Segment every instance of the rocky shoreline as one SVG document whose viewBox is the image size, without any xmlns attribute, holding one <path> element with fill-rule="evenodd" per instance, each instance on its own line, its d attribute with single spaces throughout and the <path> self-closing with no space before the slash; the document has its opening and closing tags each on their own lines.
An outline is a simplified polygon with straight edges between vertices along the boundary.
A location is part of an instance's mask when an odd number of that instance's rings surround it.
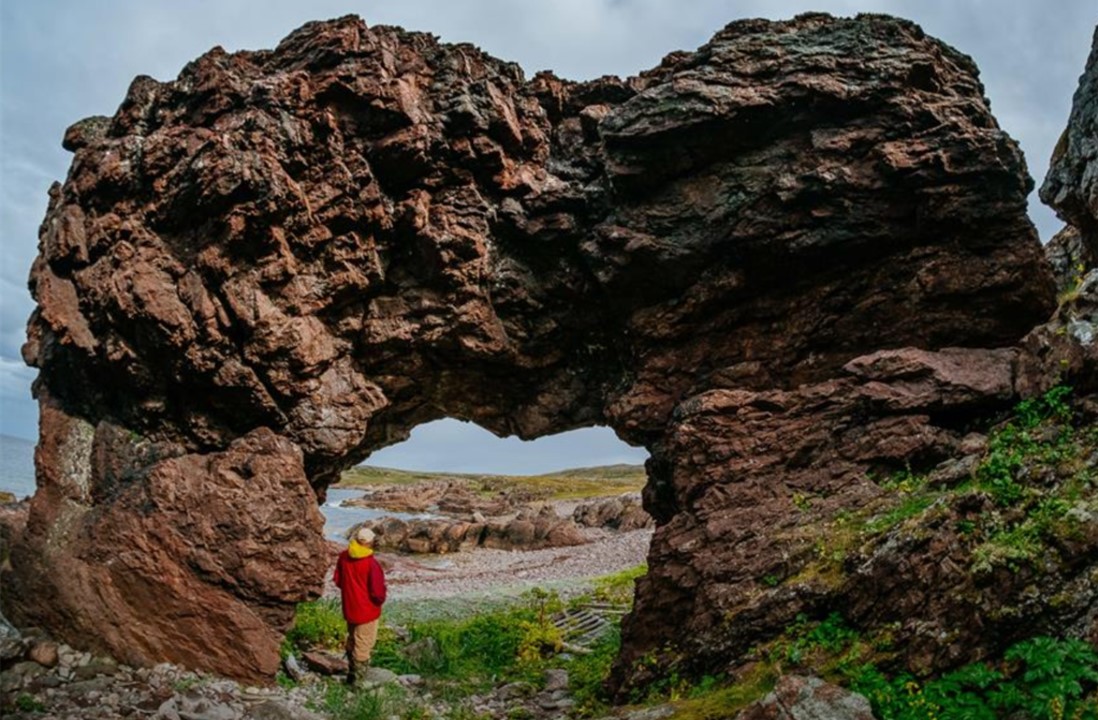
<svg viewBox="0 0 1098 720">
<path fill-rule="evenodd" d="M 412 600 L 450 598 L 470 600 L 487 597 L 516 595 L 529 588 L 539 586 L 567 592 L 567 584 L 624 570 L 644 562 L 652 534 L 652 530 L 639 530 L 623 533 L 600 530 L 583 530 L 589 541 L 582 546 L 521 551 L 483 548 L 450 555 L 419 558 L 396 554 L 380 555 L 395 598 Z M 336 596 L 329 575 L 324 596 Z"/>
<path fill-rule="evenodd" d="M 417 519 L 404 519 L 388 516 L 366 521 L 354 527 L 367 526 L 375 532 L 377 549 L 416 554 L 445 554 L 476 549 L 513 550 L 535 550 L 583 545 L 602 537 L 584 530 L 630 531 L 654 528 L 654 521 L 642 508 L 639 492 L 590 499 L 584 502 L 541 499 L 530 491 L 518 490 L 487 495 L 475 493 L 466 482 L 450 481 L 417 483 L 396 487 L 365 487 L 362 497 L 345 500 L 341 505 L 376 510 L 382 509 L 398 513 L 428 515 Z"/>
</svg>

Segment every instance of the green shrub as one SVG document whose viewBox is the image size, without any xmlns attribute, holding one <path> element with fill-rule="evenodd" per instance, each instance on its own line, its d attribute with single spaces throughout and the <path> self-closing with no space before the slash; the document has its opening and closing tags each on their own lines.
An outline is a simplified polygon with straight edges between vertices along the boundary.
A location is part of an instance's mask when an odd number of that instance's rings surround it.
<svg viewBox="0 0 1098 720">
<path fill-rule="evenodd" d="M 1015 414 L 1022 427 L 1028 429 L 1037 427 L 1046 420 L 1051 420 L 1061 423 L 1070 423 L 1073 413 L 1070 401 L 1072 390 L 1069 386 L 1059 385 L 1046 392 L 1043 396 L 1023 401 L 1016 406 Z"/>
<path fill-rule="evenodd" d="M 1098 699 L 1094 694 L 1098 676 L 1098 655 L 1086 642 L 1038 637 L 1017 644 L 1007 651 L 1001 668 L 981 663 L 970 665 L 921 685 L 906 674 L 890 679 L 872 666 L 863 666 L 851 679 L 853 689 L 863 694 L 871 701 L 876 716 L 882 720 L 911 720 L 926 718 L 945 720 L 994 720 L 1005 717 L 1024 717 L 1033 720 L 1098 720 Z"/>
<path fill-rule="evenodd" d="M 315 601 L 298 604 L 294 624 L 286 636 L 286 641 L 292 647 L 303 649 L 314 647 L 322 647 L 333 650 L 342 650 L 346 639 L 347 627 L 343 617 L 339 599 L 326 598 Z"/>
<path fill-rule="evenodd" d="M 773 645 L 769 654 L 772 661 L 778 663 L 785 662 L 794 665 L 802 665 L 811 655 L 832 656 L 839 656 L 859 639 L 858 634 L 847 626 L 839 613 L 832 613 L 823 622 L 811 623 L 806 615 L 800 613 L 794 623 L 786 631 L 783 638 Z"/>
<path fill-rule="evenodd" d="M 1016 406 L 1013 419 L 990 435 L 987 455 L 975 473 L 978 485 L 988 491 L 997 504 L 1004 507 L 1016 504 L 1025 496 L 1025 488 L 1017 482 L 1018 472 L 1029 465 L 1058 463 L 1070 457 L 1076 449 L 1070 424 L 1073 414 L 1070 402 L 1071 387 L 1057 386 L 1040 397 L 1023 401 Z M 1035 432 L 1044 425 L 1063 426 L 1053 439 L 1038 439 Z"/>
<path fill-rule="evenodd" d="M 33 713 L 45 712 L 45 705 L 34 696 L 28 693 L 22 693 L 15 698 L 14 707 L 22 712 Z"/>
</svg>

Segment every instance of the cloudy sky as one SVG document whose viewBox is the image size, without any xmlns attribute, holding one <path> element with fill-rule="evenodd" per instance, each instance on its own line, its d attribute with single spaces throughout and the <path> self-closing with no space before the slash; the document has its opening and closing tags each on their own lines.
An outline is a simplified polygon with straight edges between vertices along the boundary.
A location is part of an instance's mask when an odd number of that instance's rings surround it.
<svg viewBox="0 0 1098 720">
<path fill-rule="evenodd" d="M 35 374 L 19 360 L 26 318 L 33 307 L 25 286 L 51 181 L 64 179 L 71 156 L 59 147 L 65 127 L 84 116 L 113 114 L 135 74 L 171 80 L 185 63 L 217 44 L 229 50 L 268 48 L 305 21 L 358 13 L 370 24 L 395 24 L 440 35 L 444 41 L 475 43 L 496 56 L 519 62 L 529 74 L 544 68 L 577 80 L 607 74 L 630 75 L 656 64 L 666 52 L 699 46 L 728 21 L 745 17 L 785 18 L 814 9 L 845 15 L 880 11 L 915 19 L 929 32 L 976 58 L 993 109 L 1002 126 L 1019 141 L 1039 182 L 1054 144 L 1063 130 L 1098 15 L 1096 0 L 689 0 L 341 0 L 1 0 L 0 13 L 0 433 L 32 439 L 36 432 L 36 410 L 28 389 Z M 477 428 L 450 420 L 419 428 L 408 443 L 376 453 L 370 462 L 410 468 L 520 472 L 639 460 L 645 453 L 621 445 L 607 429 L 579 431 L 530 443 L 497 440 Z M 1031 197 L 1031 215 L 1045 240 L 1059 228 L 1058 220 Z"/>
</svg>

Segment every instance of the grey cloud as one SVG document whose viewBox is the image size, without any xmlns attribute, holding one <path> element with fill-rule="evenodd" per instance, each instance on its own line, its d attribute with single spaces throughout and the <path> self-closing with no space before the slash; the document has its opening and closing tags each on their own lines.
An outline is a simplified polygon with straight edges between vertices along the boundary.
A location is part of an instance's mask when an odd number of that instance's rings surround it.
<svg viewBox="0 0 1098 720">
<path fill-rule="evenodd" d="M 499 438 L 475 424 L 447 419 L 419 425 L 406 442 L 376 452 L 365 461 L 371 465 L 412 469 L 425 471 L 486 472 L 509 474 L 534 474 L 572 468 L 622 463 L 640 464 L 649 456 L 644 449 L 631 447 L 619 441 L 610 429 L 603 427 L 571 431 L 529 442 L 513 438 Z"/>
</svg>

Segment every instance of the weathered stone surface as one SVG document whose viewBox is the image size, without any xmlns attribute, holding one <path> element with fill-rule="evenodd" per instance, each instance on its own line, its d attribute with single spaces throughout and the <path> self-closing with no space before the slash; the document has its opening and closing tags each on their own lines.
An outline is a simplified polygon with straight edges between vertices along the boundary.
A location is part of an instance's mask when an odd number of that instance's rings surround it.
<svg viewBox="0 0 1098 720">
<path fill-rule="evenodd" d="M 1006 406 L 1014 395 L 1010 377 L 1017 353 L 1012 350 L 947 349 L 940 352 L 906 349 L 880 352 L 851 361 L 838 378 L 788 391 L 712 390 L 682 402 L 665 439 L 655 447 L 650 491 L 657 493 L 660 506 L 674 508 L 674 514 L 657 527 L 649 555 L 649 574 L 638 580 L 635 610 L 623 622 L 624 647 L 617 671 L 625 675 L 635 671 L 633 664 L 642 654 L 671 646 L 690 659 L 683 664 L 712 672 L 761 642 L 778 637 L 800 612 L 812 616 L 837 603 L 837 589 L 829 578 L 804 577 L 804 582 L 794 581 L 815 561 L 822 532 L 841 513 L 857 513 L 890 494 L 875 481 L 907 467 L 930 467 L 962 451 L 968 417 Z M 649 622 L 652 617 L 688 617 L 683 624 Z M 770 588 L 765 578 L 783 581 L 782 587 Z"/>
<path fill-rule="evenodd" d="M 28 659 L 41 665 L 48 668 L 52 668 L 58 664 L 58 647 L 57 643 L 46 640 L 41 640 L 34 643 L 29 649 L 27 655 Z"/>
<path fill-rule="evenodd" d="M 0 663 L 4 663 L 21 657 L 26 647 L 26 642 L 17 628 L 11 625 L 2 613 L 0 613 Z"/>
<path fill-rule="evenodd" d="M 1021 344 L 1022 351 L 1015 371 L 1018 390 L 1026 396 L 1035 396 L 1062 382 L 1068 382 L 1085 389 L 1098 388 L 1098 269 L 1091 269 L 1078 279 L 1075 288 L 1067 294 L 1052 318 L 1048 322 L 1038 326 L 1025 337 Z"/>
<path fill-rule="evenodd" d="M 827 683 L 816 677 L 783 676 L 773 691 L 764 698 L 736 715 L 734 720 L 874 720 L 869 701 L 864 697 Z"/>
<path fill-rule="evenodd" d="M 654 526 L 653 518 L 642 508 L 639 495 L 629 494 L 618 497 L 578 505 L 573 512 L 573 518 L 577 525 L 585 527 L 607 528 L 623 531 L 627 531 L 650 528 Z"/>
<path fill-rule="evenodd" d="M 363 523 L 377 534 L 375 543 L 378 548 L 419 554 L 424 553 L 442 554 L 481 547 L 506 550 L 525 550 L 582 545 L 590 542 L 572 518 L 560 518 L 551 507 L 545 506 L 538 510 L 525 509 L 514 517 L 486 522 L 471 522 L 448 519 L 403 520 L 389 517 Z"/>
<path fill-rule="evenodd" d="M 0 496 L 0 570 L 6 567 L 9 561 L 10 550 L 15 538 L 22 534 L 29 516 L 29 500 L 15 500 L 13 495 L 8 494 L 11 498 L 6 500 Z"/>
<path fill-rule="evenodd" d="M 530 437 L 601 423 L 653 451 L 645 505 L 661 525 L 624 639 L 626 659 L 664 642 L 683 649 L 710 638 L 706 661 L 728 660 L 748 635 L 718 638 L 722 615 L 752 601 L 757 571 L 778 571 L 797 532 L 794 499 L 809 498 L 822 513 L 869 501 L 880 491 L 863 476 L 868 469 L 946 458 L 963 439 L 950 419 L 1007 404 L 1012 351 L 929 350 L 1010 346 L 1053 310 L 1053 282 L 1025 210 L 1029 180 L 1018 148 L 991 117 L 971 60 L 906 22 L 875 15 L 846 20 L 808 14 L 790 22 L 744 21 L 731 24 L 695 53 L 676 53 L 636 78 L 570 83 L 544 72 L 527 81 L 519 69 L 471 48 L 350 18 L 306 25 L 271 51 L 205 54 L 168 84 L 138 77 L 114 118 L 83 121 L 65 135 L 75 159 L 67 182 L 54 187 L 30 284 L 38 302 L 23 357 L 41 370 L 37 386 L 43 414 L 36 493 L 24 538 L 13 556 L 21 617 L 139 663 L 165 658 L 249 679 L 275 673 L 278 631 L 293 604 L 319 587 L 324 551 L 316 508 L 306 508 L 307 480 L 320 495 L 339 471 L 442 415 L 472 420 L 495 432 Z M 263 523 L 219 503 L 247 504 Z M 876 350 L 915 349 L 849 363 Z"/>
<path fill-rule="evenodd" d="M 1068 225 L 1055 235 L 1045 247 L 1045 253 L 1053 272 L 1059 294 L 1071 295 L 1077 290 L 1087 270 L 1096 266 L 1094 251 L 1085 244 L 1078 228 Z"/>
<path fill-rule="evenodd" d="M 153 664 L 166 657 L 235 677 L 265 682 L 278 668 L 281 631 L 292 618 L 296 602 L 308 598 L 324 572 L 327 548 L 321 536 L 323 520 L 305 475 L 300 449 L 265 428 L 253 431 L 219 453 L 181 454 L 178 448 L 141 441 L 103 420 L 95 428 L 43 403 L 40 445 L 62 460 L 55 476 L 41 462 L 28 527 L 13 550 L 12 598 L 33 598 L 35 603 L 17 605 L 20 617 L 40 618 L 60 639 L 105 652 L 133 664 Z"/>
<path fill-rule="evenodd" d="M 1073 105 L 1068 125 L 1054 151 L 1049 171 L 1040 190 L 1041 200 L 1055 209 L 1062 219 L 1077 230 L 1092 262 L 1098 255 L 1098 28 L 1096 28 L 1090 56 L 1073 99 Z"/>
<path fill-rule="evenodd" d="M 420 482 L 405 486 L 400 485 L 370 489 L 360 498 L 352 498 L 344 501 L 344 505 L 381 509 L 409 513 L 440 513 L 448 515 L 469 516 L 478 513 L 485 516 L 511 515 L 532 499 L 532 494 L 513 491 L 503 492 L 490 496 L 485 496 L 474 491 L 467 482 L 443 480 Z"/>
<path fill-rule="evenodd" d="M 303 653 L 302 659 L 311 670 L 328 676 L 346 674 L 348 670 L 348 660 L 344 657 L 338 657 L 322 651 L 309 651 Z"/>
</svg>

